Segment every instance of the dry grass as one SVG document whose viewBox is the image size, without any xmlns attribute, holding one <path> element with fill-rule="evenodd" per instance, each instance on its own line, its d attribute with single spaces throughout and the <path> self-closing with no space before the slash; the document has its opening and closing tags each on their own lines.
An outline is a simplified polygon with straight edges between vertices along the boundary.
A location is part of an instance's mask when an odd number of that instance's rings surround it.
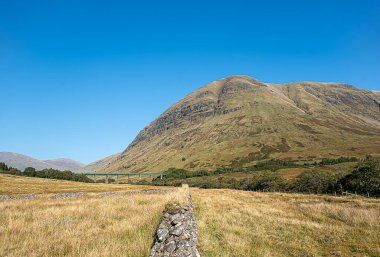
<svg viewBox="0 0 380 257">
<path fill-rule="evenodd" d="M 285 169 L 281 169 L 278 171 L 281 176 L 286 180 L 291 180 L 295 179 L 307 169 L 303 168 L 287 168 Z"/>
<path fill-rule="evenodd" d="M 60 180 L 37 178 L 26 177 L 9 175 L 4 174 L 0 174 L 0 194 L 37 194 L 46 193 L 69 192 L 95 192 L 118 191 L 124 191 L 134 189 L 140 189 L 147 188 L 147 186 L 134 186 L 123 184 L 118 184 L 86 183 L 77 182 Z M 151 186 L 148 188 L 152 188 Z"/>
<path fill-rule="evenodd" d="M 2 193 L 39 193 L 39 199 L 24 200 L 0 201 L 0 256 L 147 256 L 153 242 L 155 230 L 160 220 L 163 209 L 169 202 L 184 202 L 188 189 L 185 187 L 176 192 L 147 194 L 126 194 L 122 193 L 148 187 L 120 185 L 87 184 L 1 175 L 0 188 Z M 209 190 L 191 189 L 200 233 L 199 248 L 202 256 L 212 257 L 241 256 L 380 256 L 380 199 L 355 198 L 277 193 L 262 193 L 231 190 Z M 53 199 L 49 193 L 64 192 L 88 192 L 86 196 L 69 199 Z M 119 195 L 101 196 L 101 191 L 120 191 Z"/>
<path fill-rule="evenodd" d="M 129 194 L 122 193 L 111 196 L 103 196 L 99 193 L 88 193 L 84 196 L 78 198 L 64 199 L 56 199 L 47 194 L 41 194 L 38 199 L 30 200 L 22 200 L 0 201 L 0 256 L 88 256 L 147 256 L 154 239 L 155 230 L 161 218 L 162 212 L 167 204 L 171 202 L 183 202 L 187 193 L 185 188 L 177 191 L 166 193 L 155 193 L 145 194 L 141 193 Z M 115 190 L 115 186 L 105 185 L 92 185 L 87 188 L 87 184 L 64 182 L 60 189 L 46 190 L 50 193 L 58 190 L 73 191 L 77 190 L 86 191 L 91 189 L 95 191 Z M 38 181 L 40 185 L 36 188 L 30 187 L 35 192 L 40 192 L 43 182 L 53 187 L 59 186 L 49 180 L 31 179 L 33 182 Z M 128 186 L 129 190 L 141 189 L 141 187 Z M 0 186 L 3 191 L 4 180 Z M 74 188 L 69 187 L 74 184 Z"/>
<path fill-rule="evenodd" d="M 380 200 L 374 199 L 360 199 L 277 193 L 260 193 L 230 190 L 205 190 L 193 189 L 192 194 L 200 231 L 199 248 L 202 256 L 310 256 L 380 256 Z"/>
</svg>

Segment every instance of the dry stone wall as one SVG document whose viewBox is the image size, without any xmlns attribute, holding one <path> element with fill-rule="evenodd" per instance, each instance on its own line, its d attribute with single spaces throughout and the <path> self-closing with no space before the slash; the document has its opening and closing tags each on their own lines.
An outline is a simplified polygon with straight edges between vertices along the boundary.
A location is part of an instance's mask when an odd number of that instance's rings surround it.
<svg viewBox="0 0 380 257">
<path fill-rule="evenodd" d="M 155 242 L 151 250 L 150 257 L 200 257 L 197 247 L 198 235 L 198 230 L 192 206 L 191 197 L 190 197 L 187 205 L 182 207 L 176 206 L 178 207 L 169 208 L 164 212 L 162 220 L 157 230 Z"/>
</svg>

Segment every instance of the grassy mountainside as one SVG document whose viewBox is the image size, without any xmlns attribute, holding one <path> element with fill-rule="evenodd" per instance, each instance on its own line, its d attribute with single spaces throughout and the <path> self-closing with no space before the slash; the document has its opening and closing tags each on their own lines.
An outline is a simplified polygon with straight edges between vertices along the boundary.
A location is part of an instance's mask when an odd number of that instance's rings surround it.
<svg viewBox="0 0 380 257">
<path fill-rule="evenodd" d="M 222 166 L 241 166 L 250 165 L 258 160 L 268 158 L 297 159 L 342 156 L 361 156 L 368 153 L 380 154 L 380 107 L 377 93 L 356 88 L 345 84 L 308 82 L 284 84 L 266 84 L 246 76 L 232 76 L 211 83 L 192 93 L 173 105 L 155 120 L 141 131 L 127 149 L 110 162 L 101 167 L 105 170 L 122 172 L 137 171 L 161 171 L 173 167 L 191 170 L 211 169 Z"/>
<path fill-rule="evenodd" d="M 85 164 L 79 162 L 74 160 L 63 158 L 48 160 L 42 161 L 44 160 L 38 160 L 34 158 L 24 155 L 16 153 L 8 152 L 0 152 L 0 162 L 3 162 L 9 166 L 18 169 L 22 171 L 28 167 L 32 167 L 38 170 L 47 169 L 51 168 L 63 171 L 68 170 L 76 172 L 85 166 Z"/>
</svg>

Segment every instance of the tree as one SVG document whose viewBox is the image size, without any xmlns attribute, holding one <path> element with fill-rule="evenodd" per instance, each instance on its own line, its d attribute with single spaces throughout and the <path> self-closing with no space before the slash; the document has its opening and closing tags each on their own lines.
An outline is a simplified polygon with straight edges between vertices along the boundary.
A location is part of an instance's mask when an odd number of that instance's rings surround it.
<svg viewBox="0 0 380 257">
<path fill-rule="evenodd" d="M 7 165 L 3 162 L 0 162 L 0 171 L 9 171 L 9 169 Z"/>
<path fill-rule="evenodd" d="M 273 191 L 279 191 L 284 189 L 285 187 L 285 182 L 281 175 L 276 172 L 270 171 L 263 171 L 259 172 L 254 172 L 251 178 L 245 180 L 242 184 L 241 188 L 247 190 L 252 190 Z"/>
<path fill-rule="evenodd" d="M 31 167 L 27 167 L 26 169 L 25 167 L 24 174 L 25 176 L 34 177 L 36 176 L 36 172 L 35 168 Z"/>
<path fill-rule="evenodd" d="M 358 168 L 356 169 L 350 174 L 340 180 L 343 188 L 348 191 L 355 192 L 363 194 L 369 194 L 373 196 L 380 196 L 380 159 L 376 159 L 372 157 L 367 156 L 365 160 L 361 161 Z"/>
<path fill-rule="evenodd" d="M 170 168 L 166 171 L 165 172 L 165 179 L 184 179 L 192 176 L 191 172 L 188 171 L 183 169 Z"/>
<path fill-rule="evenodd" d="M 301 192 L 317 193 L 315 194 L 327 193 L 331 192 L 333 188 L 335 188 L 336 181 L 335 176 L 332 172 L 328 171 L 317 171 L 314 170 L 310 171 L 305 171 L 302 173 L 300 175 L 290 188 L 294 191 Z"/>
</svg>

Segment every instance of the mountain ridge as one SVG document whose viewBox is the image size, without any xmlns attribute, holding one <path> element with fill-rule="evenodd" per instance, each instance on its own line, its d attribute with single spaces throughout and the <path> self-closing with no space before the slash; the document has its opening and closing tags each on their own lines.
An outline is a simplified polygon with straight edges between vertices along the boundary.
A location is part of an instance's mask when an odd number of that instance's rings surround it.
<svg viewBox="0 0 380 257">
<path fill-rule="evenodd" d="M 157 118 L 140 131 L 128 147 L 112 161 L 101 168 L 106 171 L 128 172 L 133 171 L 161 171 L 171 167 L 191 169 L 212 169 L 219 166 L 251 165 L 258 160 L 268 158 L 276 158 L 295 159 L 328 157 L 344 155 L 360 156 L 369 153 L 380 154 L 380 105 L 377 93 L 340 83 L 298 82 L 283 84 L 263 83 L 246 75 L 235 75 L 211 82 L 191 93 L 172 105 Z"/>
<path fill-rule="evenodd" d="M 4 162 L 7 165 L 18 169 L 22 171 L 27 167 L 32 167 L 38 170 L 46 169 L 50 168 L 59 170 L 63 171 L 68 170 L 75 172 L 77 172 L 85 166 L 85 164 L 79 162 L 71 159 L 65 158 L 60 158 L 48 160 L 39 160 L 29 156 L 17 153 L 11 152 L 0 152 L 0 162 Z"/>
</svg>

